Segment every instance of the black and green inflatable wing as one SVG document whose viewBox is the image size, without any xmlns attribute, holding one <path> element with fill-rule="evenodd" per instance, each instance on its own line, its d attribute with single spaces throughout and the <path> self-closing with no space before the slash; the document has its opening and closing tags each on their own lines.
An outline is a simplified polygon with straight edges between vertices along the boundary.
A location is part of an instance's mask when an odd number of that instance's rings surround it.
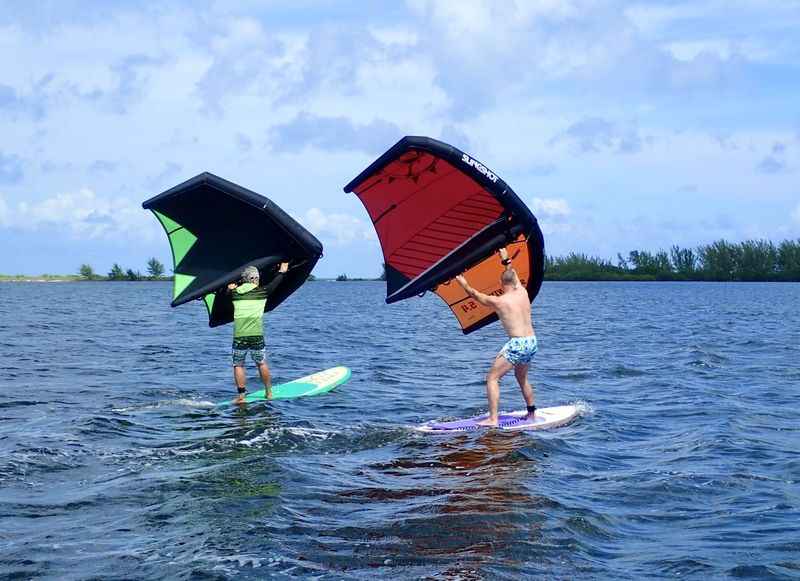
<svg viewBox="0 0 800 581">
<path fill-rule="evenodd" d="M 302 285 L 323 253 L 322 243 L 269 199 L 212 174 L 205 172 L 144 202 L 142 207 L 153 212 L 167 232 L 173 254 L 174 286 L 172 307 L 197 299 L 203 299 L 209 312 L 209 325 L 215 327 L 233 321 L 232 301 L 225 288 L 228 283 L 238 280 L 244 267 L 252 265 L 260 269 L 262 283 L 268 283 L 280 262 L 289 262 L 289 272 L 268 298 L 266 310 L 272 310 Z"/>
</svg>

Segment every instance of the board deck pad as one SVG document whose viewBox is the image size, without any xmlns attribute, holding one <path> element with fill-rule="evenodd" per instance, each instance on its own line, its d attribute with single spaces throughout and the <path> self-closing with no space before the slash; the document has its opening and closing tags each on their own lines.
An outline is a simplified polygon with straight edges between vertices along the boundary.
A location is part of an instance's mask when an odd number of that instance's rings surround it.
<svg viewBox="0 0 800 581">
<path fill-rule="evenodd" d="M 343 365 L 325 370 L 282 384 L 272 385 L 272 397 L 269 401 L 281 399 L 290 399 L 323 394 L 348 381 L 351 376 L 351 370 Z M 265 390 L 261 389 L 246 396 L 244 401 L 248 403 L 265 402 Z M 220 402 L 216 405 L 228 405 L 235 404 L 234 400 Z"/>
<path fill-rule="evenodd" d="M 446 422 L 428 422 L 417 427 L 417 430 L 428 433 L 446 433 L 474 431 L 490 428 L 506 431 L 540 430 L 564 425 L 575 419 L 580 414 L 576 405 L 564 405 L 537 409 L 534 417 L 531 421 L 526 418 L 527 414 L 526 410 L 500 413 L 497 427 L 482 426 L 477 423 L 487 418 L 488 414 L 481 415 L 465 419 Z"/>
</svg>

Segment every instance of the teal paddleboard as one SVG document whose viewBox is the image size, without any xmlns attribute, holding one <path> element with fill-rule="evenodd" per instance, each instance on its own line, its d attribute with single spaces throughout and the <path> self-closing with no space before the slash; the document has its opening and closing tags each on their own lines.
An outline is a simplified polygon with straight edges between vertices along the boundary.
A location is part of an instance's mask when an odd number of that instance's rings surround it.
<svg viewBox="0 0 800 581">
<path fill-rule="evenodd" d="M 343 366 L 338 366 L 303 377 L 284 384 L 272 385 L 272 397 L 269 401 L 281 399 L 290 399 L 323 394 L 348 381 L 351 376 L 351 370 Z M 246 395 L 244 402 L 248 403 L 265 402 L 265 389 Z M 236 403 L 234 399 L 217 403 L 217 405 L 230 405 Z"/>
</svg>

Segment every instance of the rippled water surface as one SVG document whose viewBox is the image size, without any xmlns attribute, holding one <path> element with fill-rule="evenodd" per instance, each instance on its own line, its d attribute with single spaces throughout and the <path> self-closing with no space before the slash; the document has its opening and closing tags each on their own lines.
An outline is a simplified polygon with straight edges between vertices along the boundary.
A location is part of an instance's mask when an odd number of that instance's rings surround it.
<svg viewBox="0 0 800 581">
<path fill-rule="evenodd" d="M 533 376 L 540 406 L 579 402 L 584 411 L 570 426 L 533 434 L 487 432 L 435 437 L 411 431 L 408 426 L 432 419 L 468 416 L 485 410 L 482 376 L 503 341 L 498 323 L 464 338 L 440 300 L 431 296 L 386 306 L 382 283 L 340 283 L 310 282 L 267 319 L 270 361 L 279 382 L 342 363 L 354 370 L 351 382 L 322 397 L 222 409 L 210 405 L 234 393 L 229 364 L 230 328 L 209 329 L 200 303 L 170 309 L 168 283 L 0 284 L 0 577 L 83 579 L 151 578 L 488 579 L 553 578 L 799 578 L 800 570 L 800 284 L 546 283 L 534 309 L 540 345 Z M 501 408 L 519 409 L 523 400 L 509 378 L 503 383 Z"/>
</svg>

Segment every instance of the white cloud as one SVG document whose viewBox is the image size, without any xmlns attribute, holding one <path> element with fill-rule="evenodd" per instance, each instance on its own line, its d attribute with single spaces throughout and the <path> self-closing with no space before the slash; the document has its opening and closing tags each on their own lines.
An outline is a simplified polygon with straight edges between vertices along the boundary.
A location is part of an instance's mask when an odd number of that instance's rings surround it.
<svg viewBox="0 0 800 581">
<path fill-rule="evenodd" d="M 262 101 L 275 99 L 284 94 L 286 88 L 299 79 L 301 62 L 297 57 L 297 41 L 288 37 L 282 38 L 268 32 L 260 22 L 253 18 L 245 17 L 232 19 L 223 23 L 212 38 L 208 50 L 211 64 L 197 83 L 198 92 L 207 110 L 222 116 L 227 108 L 241 105 L 240 101 L 254 98 Z"/>
<path fill-rule="evenodd" d="M 532 201 L 533 212 L 539 217 L 543 219 L 562 218 L 569 216 L 572 212 L 567 200 L 560 198 L 541 198 L 535 197 Z"/>
<path fill-rule="evenodd" d="M 138 205 L 122 198 L 102 198 L 86 187 L 76 192 L 58 194 L 36 202 L 19 202 L 13 209 L 0 199 L 0 225 L 21 229 L 36 230 L 47 226 L 66 229 L 70 233 L 83 238 L 107 238 L 123 236 L 139 239 L 153 239 L 158 231 L 157 225 Z"/>
<path fill-rule="evenodd" d="M 595 153 L 607 149 L 622 154 L 640 153 L 644 145 L 652 142 L 652 138 L 643 136 L 634 124 L 621 125 L 599 117 L 586 117 L 574 123 L 551 139 L 550 144 L 566 142 L 575 150 L 582 153 Z"/>
<path fill-rule="evenodd" d="M 340 245 L 346 245 L 356 241 L 371 240 L 375 238 L 373 227 L 360 219 L 345 213 L 327 212 L 313 206 L 307 211 L 301 221 L 311 232 L 325 241 Z"/>
<path fill-rule="evenodd" d="M 411 29 L 396 27 L 374 27 L 369 30 L 375 39 L 384 45 L 391 46 L 391 45 L 403 47 L 404 46 L 415 46 L 418 42 L 418 34 Z"/>
<path fill-rule="evenodd" d="M 0 227 L 7 225 L 9 217 L 9 211 L 8 206 L 5 201 L 1 193 L 0 195 Z"/>
<path fill-rule="evenodd" d="M 624 13 L 627 19 L 640 31 L 647 34 L 657 33 L 679 21 L 693 19 L 703 16 L 704 8 L 701 2 L 689 4 L 665 5 L 635 4 L 625 9 Z"/>
<path fill-rule="evenodd" d="M 772 55 L 769 48 L 755 41 L 738 41 L 722 38 L 706 38 L 706 39 L 682 41 L 667 43 L 664 47 L 674 58 L 680 61 L 689 62 L 703 55 L 715 55 L 722 60 L 729 60 L 737 56 L 742 56 L 751 61 L 768 61 Z"/>
<path fill-rule="evenodd" d="M 463 38 L 471 38 L 467 46 L 474 47 L 477 40 L 483 39 L 507 41 L 508 30 L 518 29 L 532 25 L 538 20 L 563 20 L 579 15 L 580 11 L 575 2 L 568 0 L 541 0 L 534 2 L 495 2 L 491 0 L 409 0 L 408 5 L 414 13 L 441 26 L 460 45 L 464 45 Z"/>
<path fill-rule="evenodd" d="M 588 68 L 616 63 L 615 55 L 627 46 L 626 23 L 612 12 L 601 14 L 603 18 L 614 16 L 613 35 L 602 32 L 612 24 L 605 27 L 587 25 L 591 18 L 601 13 L 600 6 L 585 3 L 581 6 L 570 0 L 542 0 L 534 2 L 493 2 L 489 0 L 409 0 L 408 6 L 423 24 L 423 30 L 430 28 L 428 42 L 434 49 L 443 52 L 437 57 L 444 74 L 451 74 L 449 69 L 455 66 L 459 75 L 467 75 L 471 82 L 484 75 L 490 76 L 495 83 L 501 78 L 522 80 L 534 78 L 540 82 L 542 76 L 560 78 Z M 469 77 L 469 71 L 479 72 L 476 78 Z"/>
<path fill-rule="evenodd" d="M 285 124 L 276 125 L 271 133 L 271 143 L 275 151 L 299 151 L 310 146 L 333 151 L 340 151 L 345 149 L 358 150 L 376 154 L 403 136 L 402 130 L 395 125 L 380 119 L 372 120 L 369 124 L 361 125 L 354 124 L 346 117 L 320 117 L 301 112 L 295 119 Z"/>
<path fill-rule="evenodd" d="M 545 235 L 561 234 L 572 232 L 576 227 L 569 218 L 572 214 L 572 210 L 565 198 L 542 198 L 536 197 L 532 199 L 531 204 L 533 211 L 539 221 L 540 227 Z"/>
<path fill-rule="evenodd" d="M 696 41 L 682 41 L 665 44 L 665 48 L 678 60 L 685 61 L 691 61 L 703 53 L 715 54 L 720 58 L 724 60 L 730 59 L 734 51 L 730 42 L 725 39 L 704 39 Z"/>
<path fill-rule="evenodd" d="M 800 225 L 800 203 L 798 203 L 791 215 L 793 219 L 796 224 Z M 0 206 L 0 210 L 1 212 L 1 208 Z"/>
</svg>

